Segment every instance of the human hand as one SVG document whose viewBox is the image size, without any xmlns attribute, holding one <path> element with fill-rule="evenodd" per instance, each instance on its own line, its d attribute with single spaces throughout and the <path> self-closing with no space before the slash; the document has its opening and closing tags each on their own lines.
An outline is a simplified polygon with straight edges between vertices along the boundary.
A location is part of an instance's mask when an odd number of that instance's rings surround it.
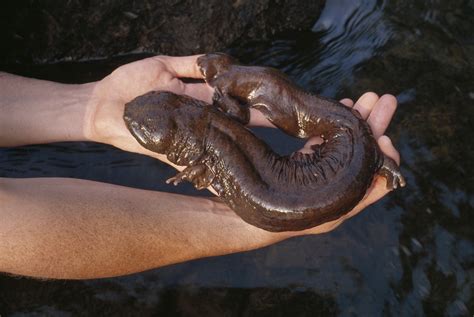
<svg viewBox="0 0 474 317">
<path fill-rule="evenodd" d="M 400 156 L 398 152 L 394 147 L 389 137 L 384 134 L 397 108 L 397 101 L 394 96 L 387 94 L 380 97 L 376 94 L 372 92 L 367 92 L 360 97 L 355 104 L 351 99 L 344 99 L 340 102 L 349 107 L 352 107 L 360 112 L 361 116 L 367 121 L 382 152 L 394 160 L 398 164 L 400 164 Z M 345 221 L 361 212 L 364 209 L 382 198 L 391 191 L 386 188 L 386 181 L 384 177 L 376 175 L 370 187 L 367 191 L 364 197 L 351 211 L 340 218 L 309 229 L 297 232 L 291 232 L 283 233 L 285 238 L 293 236 L 324 233 L 333 230 Z M 311 138 L 305 145 L 301 152 L 310 152 L 310 145 L 320 142 L 320 138 Z M 261 124 L 267 126 L 271 126 L 261 117 L 260 113 L 255 115 L 257 116 L 250 120 L 255 124 Z M 278 236 L 276 241 L 281 240 Z"/>
<path fill-rule="evenodd" d="M 166 56 L 156 56 L 127 64 L 120 67 L 95 85 L 93 96 L 87 107 L 87 113 L 85 123 L 85 132 L 88 139 L 94 141 L 109 144 L 124 150 L 152 156 L 174 166 L 165 156 L 145 149 L 135 140 L 126 127 L 123 118 L 124 107 L 126 103 L 139 96 L 153 90 L 165 90 L 180 94 L 185 94 L 204 101 L 211 102 L 213 89 L 203 83 L 184 83 L 181 78 L 203 78 L 196 64 L 197 56 L 176 57 Z"/>
</svg>

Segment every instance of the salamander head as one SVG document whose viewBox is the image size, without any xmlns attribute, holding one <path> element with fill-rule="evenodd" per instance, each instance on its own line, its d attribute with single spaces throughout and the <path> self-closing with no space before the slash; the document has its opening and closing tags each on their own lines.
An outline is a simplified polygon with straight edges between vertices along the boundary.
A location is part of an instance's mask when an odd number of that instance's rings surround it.
<svg viewBox="0 0 474 317">
<path fill-rule="evenodd" d="M 126 104 L 123 118 L 128 129 L 138 142 L 146 148 L 159 153 L 163 153 L 168 148 L 174 134 L 175 133 L 170 115 L 172 114 L 173 106 L 177 95 L 167 92 L 156 92 L 154 91 L 138 97 Z"/>
</svg>

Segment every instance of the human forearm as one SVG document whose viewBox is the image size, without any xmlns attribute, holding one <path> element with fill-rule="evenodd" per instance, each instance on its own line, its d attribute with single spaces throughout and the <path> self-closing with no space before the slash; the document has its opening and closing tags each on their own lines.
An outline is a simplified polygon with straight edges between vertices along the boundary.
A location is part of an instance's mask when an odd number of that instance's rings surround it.
<svg viewBox="0 0 474 317">
<path fill-rule="evenodd" d="M 96 82 L 85 84 L 65 84 L 23 77 L 0 72 L 0 147 L 6 147 L 57 142 L 74 141 L 93 141 L 112 145 L 133 152 L 149 155 L 177 168 L 182 170 L 167 160 L 166 156 L 146 150 L 137 143 L 126 129 L 121 117 L 125 100 L 116 103 L 114 111 L 105 111 L 104 120 L 97 120 L 97 113 L 103 111 L 98 103 L 101 95 L 109 93 L 108 89 L 102 84 Z M 117 91 L 112 91 L 110 99 L 115 100 L 114 94 L 118 95 Z M 97 126 L 101 128 L 99 133 Z"/>
<path fill-rule="evenodd" d="M 0 147 L 4 147 L 63 141 L 81 141 L 86 140 L 84 128 L 87 118 L 87 107 L 95 84 L 72 85 L 27 78 L 0 72 Z"/>
<path fill-rule="evenodd" d="M 0 220 L 0 271 L 16 274 L 48 278 L 65 278 L 72 279 L 104 277 L 122 275 L 189 260 L 255 249 L 284 239 L 288 235 L 270 233 L 246 224 L 225 205 L 208 199 L 188 197 L 166 193 L 153 192 L 88 181 L 56 178 L 40 179 L 0 179 Z"/>
</svg>

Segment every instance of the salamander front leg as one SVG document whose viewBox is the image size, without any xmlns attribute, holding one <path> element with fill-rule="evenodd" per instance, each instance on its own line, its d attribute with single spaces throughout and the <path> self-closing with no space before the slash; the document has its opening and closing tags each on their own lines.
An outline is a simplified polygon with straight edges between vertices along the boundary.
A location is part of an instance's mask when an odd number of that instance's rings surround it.
<svg viewBox="0 0 474 317">
<path fill-rule="evenodd" d="M 223 93 L 218 89 L 216 88 L 215 92 L 213 97 L 214 105 L 218 106 L 221 110 L 234 119 L 238 121 L 243 124 L 248 124 L 250 120 L 250 112 L 248 106 L 243 105 L 236 99 L 227 94 Z"/>
<path fill-rule="evenodd" d="M 384 161 L 382 166 L 379 172 L 380 175 L 386 178 L 387 184 L 387 189 L 391 190 L 395 189 L 399 187 L 405 187 L 406 182 L 403 176 L 400 171 L 399 167 L 394 160 L 389 157 L 384 155 Z"/>
<path fill-rule="evenodd" d="M 195 188 L 199 190 L 209 187 L 211 185 L 214 178 L 214 174 L 212 172 L 205 164 L 196 164 L 198 165 L 188 166 L 182 171 L 177 174 L 173 177 L 169 178 L 166 182 L 168 184 L 172 183 L 176 186 L 178 184 L 182 181 L 188 181 L 194 184 Z"/>
</svg>

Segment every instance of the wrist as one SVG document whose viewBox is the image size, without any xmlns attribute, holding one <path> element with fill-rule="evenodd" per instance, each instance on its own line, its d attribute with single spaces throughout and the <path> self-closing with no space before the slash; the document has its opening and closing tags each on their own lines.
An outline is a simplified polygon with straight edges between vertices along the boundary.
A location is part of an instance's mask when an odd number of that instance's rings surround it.
<svg viewBox="0 0 474 317">
<path fill-rule="evenodd" d="M 90 141 L 107 144 L 126 150 L 127 144 L 126 139 L 132 136 L 128 132 L 122 119 L 124 106 L 126 102 L 114 86 L 110 84 L 110 76 L 98 82 L 89 85 L 90 95 L 87 101 L 84 118 L 83 131 L 85 139 Z"/>
<path fill-rule="evenodd" d="M 43 104 L 40 111 L 35 114 L 45 128 L 42 142 L 37 143 L 65 142 L 72 141 L 89 141 L 90 137 L 88 133 L 89 120 L 88 115 L 89 104 L 91 103 L 92 93 L 95 85 L 94 83 L 80 84 L 61 84 L 49 82 L 47 89 L 48 95 L 38 102 Z"/>
<path fill-rule="evenodd" d="M 91 107 L 94 103 L 94 94 L 93 94 L 96 84 L 94 81 L 93 83 L 69 85 L 65 88 L 64 92 L 66 95 L 61 103 L 60 112 L 60 117 L 65 125 L 68 121 L 70 124 L 70 130 L 65 131 L 61 134 L 65 136 L 65 141 L 95 141 L 93 136 L 90 132 L 91 120 Z"/>
<path fill-rule="evenodd" d="M 98 135 L 96 126 L 95 122 L 97 109 L 99 108 L 100 99 L 97 91 L 99 90 L 100 82 L 87 83 L 89 84 L 79 85 L 82 87 L 77 87 L 79 94 L 85 97 L 83 101 L 84 108 L 84 112 L 82 124 L 82 136 L 85 141 L 90 141 L 94 142 L 105 143 L 102 138 Z"/>
<path fill-rule="evenodd" d="M 88 139 L 85 132 L 86 122 L 86 111 L 94 84 L 75 85 L 63 84 L 47 81 L 27 78 L 4 73 L 0 78 L 0 83 L 2 87 L 0 94 L 0 146 L 16 146 L 67 141 L 83 141 Z"/>
</svg>

